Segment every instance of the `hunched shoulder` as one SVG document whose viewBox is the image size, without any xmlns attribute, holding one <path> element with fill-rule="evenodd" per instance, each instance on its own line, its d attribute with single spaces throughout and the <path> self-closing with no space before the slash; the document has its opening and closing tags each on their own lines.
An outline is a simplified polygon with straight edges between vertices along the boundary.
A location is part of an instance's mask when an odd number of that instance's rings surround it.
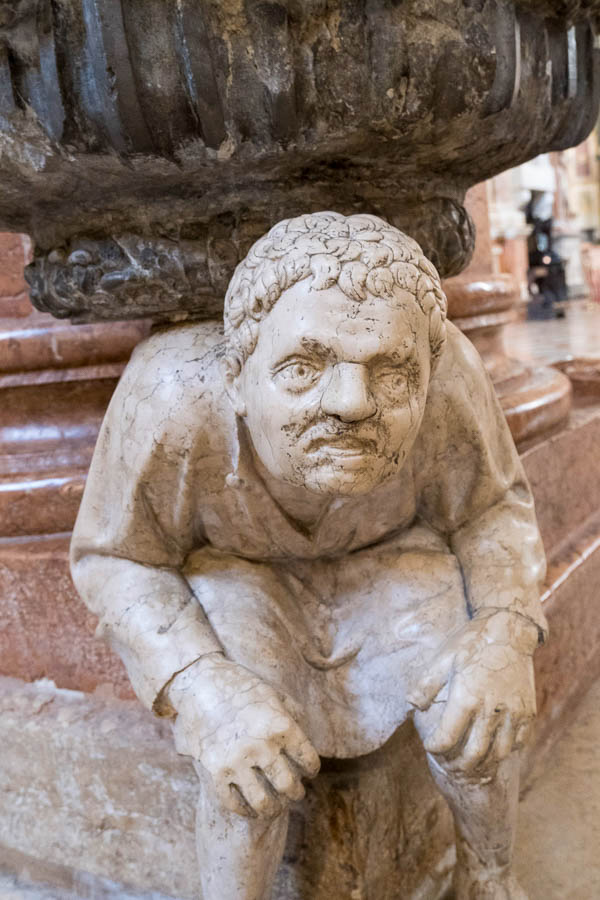
<svg viewBox="0 0 600 900">
<path fill-rule="evenodd" d="M 225 346 L 221 324 L 212 321 L 187 324 L 163 329 L 154 333 L 137 347 L 124 373 L 111 403 L 111 417 L 123 439 L 131 438 L 140 446 L 160 448 L 169 455 L 192 452 L 194 456 L 215 457 L 226 452 L 230 434 L 235 428 L 235 416 L 224 388 L 221 367 Z"/>
</svg>

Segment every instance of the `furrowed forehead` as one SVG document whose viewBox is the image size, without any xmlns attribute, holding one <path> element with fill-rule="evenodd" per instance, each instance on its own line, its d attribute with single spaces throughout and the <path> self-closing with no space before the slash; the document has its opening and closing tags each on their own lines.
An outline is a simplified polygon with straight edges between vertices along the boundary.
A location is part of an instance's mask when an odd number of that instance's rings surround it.
<svg viewBox="0 0 600 900">
<path fill-rule="evenodd" d="M 258 327 L 258 345 L 261 355 L 280 358 L 299 352 L 325 358 L 351 358 L 357 361 L 366 361 L 378 355 L 401 355 L 403 359 L 411 352 L 417 339 L 428 341 L 428 320 L 412 296 L 400 292 L 395 298 L 368 297 L 363 303 L 350 300 L 337 285 L 322 291 L 312 291 L 307 284 L 299 284 L 286 291 Z"/>
<path fill-rule="evenodd" d="M 261 324 L 286 291 L 301 282 L 309 281 L 312 290 L 320 291 L 336 286 L 351 300 L 363 303 L 370 295 L 389 300 L 398 289 L 410 294 L 409 301 L 429 316 L 437 306 L 440 317 L 440 347 L 443 342 L 443 322 L 445 318 L 445 301 L 438 274 L 414 241 L 382 220 L 370 215 L 342 216 L 335 213 L 318 213 L 279 223 L 252 247 L 244 261 L 240 263 L 229 286 L 225 300 L 224 323 L 231 353 L 238 366 L 254 351 Z"/>
</svg>

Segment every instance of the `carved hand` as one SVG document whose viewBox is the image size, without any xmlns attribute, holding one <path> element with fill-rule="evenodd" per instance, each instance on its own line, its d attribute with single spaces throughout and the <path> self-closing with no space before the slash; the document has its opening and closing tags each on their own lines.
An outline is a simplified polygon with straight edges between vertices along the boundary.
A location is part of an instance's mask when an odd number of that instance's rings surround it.
<svg viewBox="0 0 600 900">
<path fill-rule="evenodd" d="M 532 655 L 537 643 L 537 628 L 523 617 L 511 612 L 499 611 L 486 617 L 474 619 L 449 638 L 432 664 L 427 669 L 409 698 L 418 710 L 415 720 L 428 752 L 446 758 L 446 765 L 468 773 L 492 767 L 524 743 L 536 711 Z"/>
<path fill-rule="evenodd" d="M 175 677 L 168 690 L 168 700 L 178 714 L 174 728 L 177 751 L 197 759 L 213 778 L 217 794 L 224 807 L 240 815 L 269 817 L 278 814 L 288 802 L 300 800 L 304 795 L 302 776 L 314 777 L 320 769 L 319 756 L 307 738 L 285 708 L 280 694 L 245 668 L 228 660 L 221 653 L 212 653 L 202 658 Z"/>
</svg>

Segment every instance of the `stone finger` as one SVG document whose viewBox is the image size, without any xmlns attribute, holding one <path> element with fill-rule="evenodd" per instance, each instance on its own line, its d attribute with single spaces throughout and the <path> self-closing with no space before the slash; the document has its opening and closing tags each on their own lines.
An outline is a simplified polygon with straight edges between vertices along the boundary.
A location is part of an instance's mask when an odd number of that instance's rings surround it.
<svg viewBox="0 0 600 900">
<path fill-rule="evenodd" d="M 445 656 L 435 661 L 432 668 L 429 671 L 418 678 L 418 684 L 409 691 L 407 697 L 410 704 L 423 711 L 428 709 L 431 705 L 436 697 L 448 682 L 449 666 L 448 661 Z"/>
<path fill-rule="evenodd" d="M 252 768 L 238 775 L 236 786 L 240 792 L 243 799 L 256 816 L 271 818 L 281 813 L 281 803 L 271 788 L 261 770 L 257 768 Z"/>
<path fill-rule="evenodd" d="M 461 757 L 462 769 L 469 772 L 484 760 L 490 751 L 495 735 L 500 713 L 489 716 L 483 715 L 477 718 L 472 727 Z"/>
<path fill-rule="evenodd" d="M 255 818 L 256 814 L 246 801 L 237 784 L 233 783 L 228 783 L 221 789 L 217 788 L 217 796 L 223 808 L 229 811 L 245 818 Z"/>
<path fill-rule="evenodd" d="M 281 752 L 277 757 L 272 764 L 264 768 L 264 774 L 277 793 L 284 796 L 291 801 L 298 801 L 304 798 L 305 792 L 304 787 L 295 769 L 285 756 Z"/>
<path fill-rule="evenodd" d="M 312 778 L 320 771 L 320 758 L 311 743 L 298 728 L 291 734 L 285 742 L 283 750 L 285 754 L 298 768 L 305 775 Z"/>
<path fill-rule="evenodd" d="M 452 696 L 447 702 L 440 722 L 433 734 L 426 739 L 424 746 L 427 752 L 434 754 L 445 755 L 451 753 L 465 738 L 470 728 L 475 712 L 471 706 L 452 703 Z"/>
<path fill-rule="evenodd" d="M 512 751 L 515 739 L 515 728 L 510 714 L 507 711 L 497 730 L 493 750 L 495 758 L 499 761 L 501 761 L 508 757 Z"/>
<path fill-rule="evenodd" d="M 517 727 L 513 748 L 516 749 L 522 749 L 529 741 L 533 724 L 533 719 L 529 719 L 521 724 Z"/>
</svg>

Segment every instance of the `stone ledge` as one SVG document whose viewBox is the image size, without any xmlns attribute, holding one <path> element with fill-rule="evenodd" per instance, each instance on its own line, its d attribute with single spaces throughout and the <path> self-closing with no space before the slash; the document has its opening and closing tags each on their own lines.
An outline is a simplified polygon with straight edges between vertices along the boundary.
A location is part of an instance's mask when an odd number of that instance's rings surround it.
<svg viewBox="0 0 600 900">
<path fill-rule="evenodd" d="M 194 837 L 194 821 L 197 780 L 191 763 L 174 752 L 168 724 L 151 716 L 136 703 L 57 689 L 49 680 L 28 684 L 15 679 L 0 678 L 0 868 L 26 884 L 53 885 L 60 898 L 172 900 L 190 900 L 198 895 Z M 304 895 L 316 900 L 355 896 L 390 900 L 397 895 L 428 900 L 438 900 L 446 887 L 453 860 L 450 814 L 433 786 L 412 726 L 406 726 L 381 751 L 356 761 L 324 761 L 322 774 L 309 787 L 306 800 L 293 810 L 286 854 L 275 893 L 276 900 L 291 900 Z M 360 824 L 357 835 L 347 827 L 355 818 Z M 359 873 L 365 868 L 370 872 L 365 881 Z M 382 795 L 390 801 L 380 809 Z"/>
<path fill-rule="evenodd" d="M 0 630 L 0 675 L 12 676 L 29 682 L 41 678 L 51 678 L 59 687 L 91 693 L 101 685 L 110 685 L 110 690 L 123 699 L 133 699 L 133 694 L 123 665 L 105 642 L 93 639 L 97 620 L 86 608 L 77 595 L 69 574 L 68 560 L 69 534 L 23 539 L 19 538 L 0 540 L 0 596 L 2 600 L 2 626 Z"/>
<path fill-rule="evenodd" d="M 573 410 L 566 426 L 524 452 L 521 457 L 534 495 L 539 526 L 547 556 L 551 560 L 587 519 L 596 514 L 600 507 L 600 455 L 597 448 L 600 444 L 600 405 L 596 404 L 585 408 Z"/>
<path fill-rule="evenodd" d="M 52 866 L 18 853 L 0 848 L 0 900 L 177 900 L 172 897 L 154 891 L 141 893 L 129 891 L 121 885 L 106 878 L 98 878 L 85 873 L 71 871 L 61 866 Z M 13 872 L 20 872 L 19 878 L 14 876 Z M 72 887 L 65 887 L 66 883 Z"/>
<path fill-rule="evenodd" d="M 111 897 L 106 879 L 118 883 L 121 894 L 112 889 L 112 897 L 125 896 L 128 889 L 136 893 L 156 891 L 185 900 L 196 896 L 194 825 L 197 780 L 191 763 L 174 753 L 168 724 L 151 716 L 135 702 L 96 698 L 79 692 L 56 689 L 49 680 L 30 684 L 13 679 L 0 679 L 0 723 L 2 750 L 0 769 L 0 865 L 28 881 L 50 882 L 59 889 L 81 893 L 87 883 L 100 891 L 92 896 Z"/>
<path fill-rule="evenodd" d="M 597 586 L 600 582 L 600 514 L 587 520 L 571 543 L 556 556 L 549 567 L 547 586 L 542 598 L 550 627 L 550 641 L 535 655 L 538 710 L 538 721 L 535 744 L 527 755 L 525 770 L 528 774 L 539 759 L 556 741 L 575 712 L 581 699 L 594 682 L 600 677 L 600 611 L 596 600 Z"/>
</svg>

